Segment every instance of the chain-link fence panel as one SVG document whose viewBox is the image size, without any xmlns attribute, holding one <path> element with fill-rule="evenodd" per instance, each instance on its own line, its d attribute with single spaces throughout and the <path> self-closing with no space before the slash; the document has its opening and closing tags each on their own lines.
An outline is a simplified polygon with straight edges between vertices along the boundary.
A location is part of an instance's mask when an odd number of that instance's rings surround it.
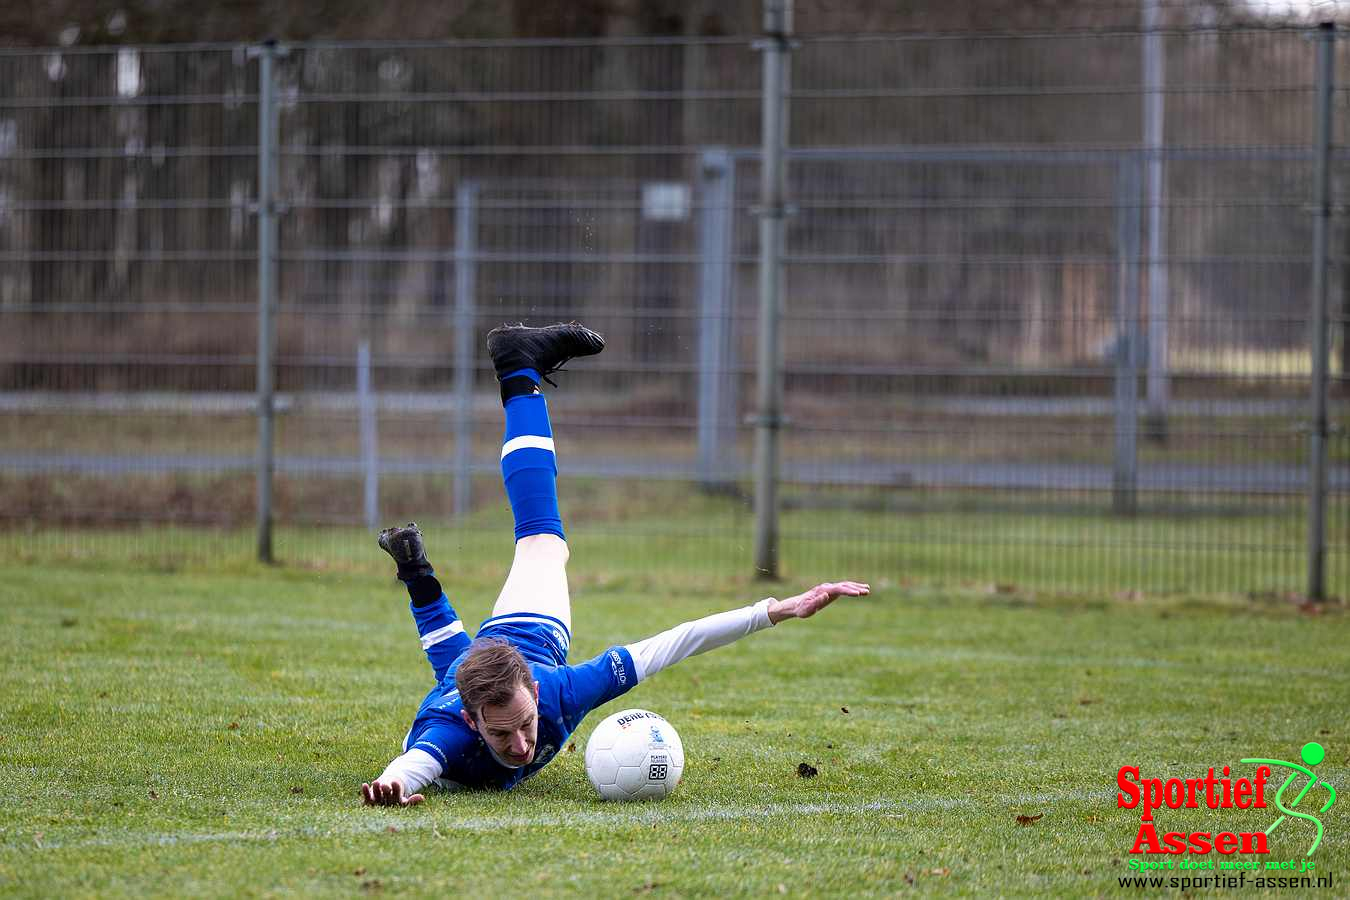
<svg viewBox="0 0 1350 900">
<path fill-rule="evenodd" d="M 248 552 L 256 513 L 260 90 L 271 90 L 278 109 L 275 514 L 282 560 L 367 565 L 370 528 L 413 518 L 465 540 L 509 520 L 496 468 L 502 417 L 483 337 L 494 324 L 581 319 L 609 336 L 604 355 L 577 364 L 549 396 L 558 436 L 564 514 L 575 541 L 664 571 L 703 562 L 726 574 L 749 572 L 758 262 L 760 62 L 753 39 L 721 38 L 297 45 L 280 49 L 273 86 L 259 85 L 256 51 L 236 46 L 13 51 L 0 55 L 0 507 L 8 545 L 142 547 L 137 530 L 173 528 L 185 546 Z M 790 205 L 784 298 L 783 561 L 787 576 L 916 579 L 1071 589 L 1291 592 L 1306 586 L 1315 46 L 1301 30 L 998 34 L 804 38 L 793 51 L 788 160 Z M 1344 594 L 1349 475 L 1344 438 L 1332 432 L 1327 479 L 1329 590 Z M 1338 221 L 1330 240 L 1332 426 L 1345 420 L 1346 234 Z M 1334 94 L 1335 145 L 1345 144 L 1347 93 Z"/>
</svg>

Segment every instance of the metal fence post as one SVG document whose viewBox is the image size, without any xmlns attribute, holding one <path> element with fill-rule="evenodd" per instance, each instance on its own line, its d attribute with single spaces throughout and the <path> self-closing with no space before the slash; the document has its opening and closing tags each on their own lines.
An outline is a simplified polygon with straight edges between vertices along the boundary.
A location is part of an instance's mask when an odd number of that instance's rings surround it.
<svg viewBox="0 0 1350 900">
<path fill-rule="evenodd" d="M 786 98 L 789 87 L 788 59 L 791 48 L 792 0 L 765 0 L 764 15 L 765 36 L 757 46 L 763 51 L 761 194 L 759 237 L 758 407 L 755 452 L 755 567 L 760 578 L 776 578 L 778 574 L 777 484 L 779 464 L 779 434 L 782 424 L 781 341 L 779 331 L 783 289 L 783 255 L 786 212 L 786 164 L 784 151 L 788 133 L 788 110 Z"/>
<path fill-rule="evenodd" d="M 1328 275 L 1328 246 L 1331 210 L 1330 158 L 1331 154 L 1335 47 L 1336 33 L 1334 23 L 1322 23 L 1317 31 L 1315 63 L 1315 162 L 1313 207 L 1314 219 L 1313 234 L 1311 336 L 1311 416 L 1309 466 L 1308 597 L 1320 601 L 1325 597 L 1325 516 L 1328 424 L 1327 409 L 1328 333 L 1327 325 Z"/>
<path fill-rule="evenodd" d="M 476 245 L 476 208 L 479 190 L 477 182 L 467 181 L 458 185 L 456 197 L 455 260 L 454 424 L 455 440 L 455 458 L 453 482 L 453 515 L 458 520 L 470 513 L 472 502 L 472 456 L 473 394 L 475 365 L 474 338 L 475 333 Z"/>
<path fill-rule="evenodd" d="M 1167 441 L 1169 393 L 1169 272 L 1165 257 L 1167 253 L 1166 231 L 1167 227 L 1165 164 L 1162 151 L 1164 134 L 1166 64 L 1161 35 L 1158 30 L 1158 0 L 1145 0 L 1143 10 L 1144 144 L 1148 152 L 1146 187 L 1148 210 L 1148 315 L 1146 416 L 1148 437 L 1159 442 Z"/>
<path fill-rule="evenodd" d="M 728 469 L 723 460 L 724 449 L 722 442 L 728 399 L 733 394 L 728 363 L 732 236 L 734 209 L 734 161 L 724 148 L 705 150 L 700 162 L 698 233 L 700 311 L 697 426 L 699 479 L 704 488 L 714 488 L 726 481 Z"/>
<path fill-rule="evenodd" d="M 275 41 L 268 41 L 253 50 L 259 59 L 258 103 L 259 117 L 258 202 L 258 329 L 256 390 L 259 425 L 256 467 L 257 521 L 257 557 L 262 563 L 273 562 L 274 380 L 277 222 L 276 197 L 276 146 L 279 127 L 275 94 L 274 62 L 280 53 Z"/>
<path fill-rule="evenodd" d="M 358 342 L 357 363 L 357 384 L 360 445 L 364 478 L 363 504 L 365 525 L 368 530 L 379 528 L 378 489 L 379 480 L 376 405 L 372 389 L 370 341 L 363 339 Z"/>
<path fill-rule="evenodd" d="M 1117 223 L 1118 239 L 1115 386 L 1115 449 L 1113 473 L 1113 511 L 1119 515 L 1133 515 L 1137 509 L 1137 447 L 1139 332 L 1140 179 L 1141 159 L 1137 154 L 1127 154 L 1120 159 L 1118 171 Z"/>
</svg>

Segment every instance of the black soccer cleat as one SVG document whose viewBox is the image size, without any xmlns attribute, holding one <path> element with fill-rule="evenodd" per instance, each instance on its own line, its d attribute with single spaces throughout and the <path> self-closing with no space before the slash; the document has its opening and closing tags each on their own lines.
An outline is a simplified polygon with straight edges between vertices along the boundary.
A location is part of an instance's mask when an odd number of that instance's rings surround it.
<svg viewBox="0 0 1350 900">
<path fill-rule="evenodd" d="M 605 347 L 604 337 L 595 331 L 574 322 L 538 327 L 519 325 L 504 325 L 493 329 L 487 336 L 487 346 L 498 379 L 522 369 L 534 369 L 549 385 L 558 386 L 546 376 L 560 370 L 565 363 L 574 358 L 599 354 Z"/>
<path fill-rule="evenodd" d="M 427 559 L 422 533 L 416 523 L 409 523 L 405 526 L 387 528 L 380 532 L 378 538 L 378 545 L 393 558 L 398 568 L 397 578 L 406 581 L 419 576 L 435 574 L 433 569 Z"/>
</svg>

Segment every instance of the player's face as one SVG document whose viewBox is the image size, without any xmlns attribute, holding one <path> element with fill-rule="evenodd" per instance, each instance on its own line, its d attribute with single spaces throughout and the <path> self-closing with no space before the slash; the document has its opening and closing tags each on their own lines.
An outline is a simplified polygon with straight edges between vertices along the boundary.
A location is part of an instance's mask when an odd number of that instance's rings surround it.
<svg viewBox="0 0 1350 900">
<path fill-rule="evenodd" d="M 533 760 L 537 741 L 538 713 L 537 706 L 538 684 L 534 683 L 530 688 L 519 687 L 514 696 L 508 703 L 497 705 L 484 705 L 479 711 L 476 725 L 480 735 L 496 754 L 511 765 L 524 766 Z"/>
</svg>

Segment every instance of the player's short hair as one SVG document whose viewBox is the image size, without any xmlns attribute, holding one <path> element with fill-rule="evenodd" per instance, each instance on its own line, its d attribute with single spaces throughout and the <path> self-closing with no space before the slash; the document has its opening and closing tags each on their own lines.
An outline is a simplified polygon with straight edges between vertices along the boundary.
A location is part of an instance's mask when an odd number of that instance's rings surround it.
<svg viewBox="0 0 1350 900">
<path fill-rule="evenodd" d="M 455 679 L 464 708 L 471 716 L 476 717 L 483 706 L 509 703 L 520 687 L 530 688 L 532 677 L 524 658 L 517 649 L 504 640 L 493 638 L 483 638 L 474 642 L 456 673 Z"/>
</svg>

